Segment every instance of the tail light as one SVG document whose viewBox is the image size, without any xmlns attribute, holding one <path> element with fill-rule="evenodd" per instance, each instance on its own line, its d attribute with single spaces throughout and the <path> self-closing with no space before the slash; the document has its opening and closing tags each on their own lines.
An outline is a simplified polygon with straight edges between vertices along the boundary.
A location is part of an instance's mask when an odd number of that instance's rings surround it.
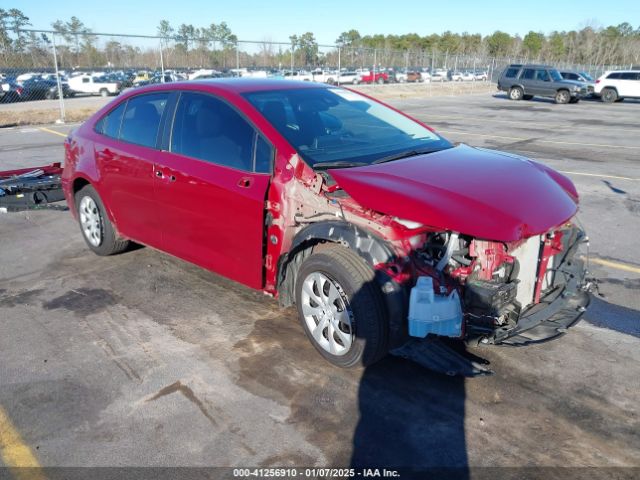
<svg viewBox="0 0 640 480">
<path fill-rule="evenodd" d="M 597 79 L 595 82 L 596 84 L 600 83 L 600 79 Z"/>
<path fill-rule="evenodd" d="M 16 90 L 18 94 L 18 95 L 22 95 L 23 91 L 23 88 L 22 87 L 18 87 Z"/>
</svg>

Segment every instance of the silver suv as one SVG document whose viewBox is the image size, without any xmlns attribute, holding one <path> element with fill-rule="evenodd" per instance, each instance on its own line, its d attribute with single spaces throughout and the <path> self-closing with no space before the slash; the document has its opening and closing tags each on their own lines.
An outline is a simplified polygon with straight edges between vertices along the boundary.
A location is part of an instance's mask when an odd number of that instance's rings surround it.
<svg viewBox="0 0 640 480">
<path fill-rule="evenodd" d="M 549 97 L 554 99 L 558 104 L 575 103 L 588 94 L 587 86 L 580 82 L 564 79 L 558 70 L 553 67 L 545 65 L 530 65 L 512 64 L 503 71 L 498 81 L 498 89 L 507 92 L 510 100 L 529 100 L 536 96 Z"/>
</svg>

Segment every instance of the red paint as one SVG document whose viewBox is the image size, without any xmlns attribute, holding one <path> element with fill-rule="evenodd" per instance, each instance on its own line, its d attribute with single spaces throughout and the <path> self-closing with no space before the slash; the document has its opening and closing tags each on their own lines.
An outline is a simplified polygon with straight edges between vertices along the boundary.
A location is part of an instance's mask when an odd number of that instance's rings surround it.
<svg viewBox="0 0 640 480">
<path fill-rule="evenodd" d="M 329 171 L 341 187 L 364 207 L 440 229 L 454 231 L 485 239 L 512 241 L 543 233 L 571 218 L 578 211 L 576 202 L 559 183 L 559 177 L 550 175 L 547 169 L 532 161 L 497 152 L 461 145 L 451 149 L 378 165 L 346 169 L 336 169 Z"/>
<path fill-rule="evenodd" d="M 351 197 L 339 197 L 342 213 L 347 212 L 351 221 L 385 239 L 399 258 L 395 265 L 377 265 L 403 284 L 411 283 L 418 274 L 433 274 L 432 270 L 404 261 L 413 254 L 409 239 L 426 229 L 411 230 L 395 222 L 393 216 L 424 223 L 430 228 L 449 229 L 488 240 L 511 241 L 547 231 L 569 219 L 576 211 L 577 194 L 570 180 L 554 171 L 530 161 L 464 146 L 437 153 L 375 166 L 331 171 L 338 187 L 318 186 L 315 172 L 298 157 L 294 149 L 260 113 L 240 95 L 244 92 L 281 89 L 329 88 L 315 83 L 254 79 L 160 84 L 126 92 L 98 112 L 68 137 L 65 143 L 66 162 L 62 177 L 66 198 L 72 210 L 74 181 L 90 182 L 106 204 L 109 216 L 120 234 L 142 243 L 148 244 L 253 287 L 277 294 L 278 260 L 290 250 L 294 235 L 302 228 L 295 219 L 304 203 L 312 211 L 325 208 L 335 220 L 337 213 L 324 196 L 343 188 Z M 213 94 L 233 104 L 274 146 L 276 153 L 272 175 L 253 174 L 169 153 L 112 140 L 94 132 L 94 123 L 116 105 L 137 94 L 168 90 L 190 90 Z M 500 243 L 486 242 L 488 246 L 477 258 L 486 263 L 487 276 L 506 254 L 487 252 Z M 447 287 L 452 289 L 454 280 L 447 278 Z M 265 218 L 272 223 L 265 229 Z"/>
</svg>

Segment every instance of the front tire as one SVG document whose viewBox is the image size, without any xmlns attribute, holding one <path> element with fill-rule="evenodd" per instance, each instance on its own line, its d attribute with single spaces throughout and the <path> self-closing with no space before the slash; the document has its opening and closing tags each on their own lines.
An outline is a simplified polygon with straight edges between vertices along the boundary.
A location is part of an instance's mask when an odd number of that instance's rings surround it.
<svg viewBox="0 0 640 480">
<path fill-rule="evenodd" d="M 388 319 L 381 290 L 375 279 L 374 270 L 352 251 L 340 246 L 332 246 L 318 248 L 302 263 L 296 277 L 295 293 L 299 319 L 308 338 L 319 353 L 332 364 L 344 368 L 371 365 L 387 354 Z"/>
<path fill-rule="evenodd" d="M 106 256 L 119 253 L 127 249 L 129 245 L 129 241 L 118 236 L 106 213 L 104 205 L 96 191 L 91 185 L 87 185 L 75 194 L 75 204 L 81 231 L 88 247 L 96 254 L 102 256 Z"/>
<path fill-rule="evenodd" d="M 559 104 L 566 104 L 570 102 L 571 96 L 568 90 L 558 90 L 554 98 L 556 103 Z"/>
<path fill-rule="evenodd" d="M 524 96 L 524 92 L 522 88 L 518 87 L 512 87 L 509 91 L 509 99 L 514 100 L 514 101 L 521 100 Z"/>
<path fill-rule="evenodd" d="M 99 92 L 101 97 L 107 97 L 109 94 L 108 90 L 106 89 L 101 89 Z"/>
</svg>

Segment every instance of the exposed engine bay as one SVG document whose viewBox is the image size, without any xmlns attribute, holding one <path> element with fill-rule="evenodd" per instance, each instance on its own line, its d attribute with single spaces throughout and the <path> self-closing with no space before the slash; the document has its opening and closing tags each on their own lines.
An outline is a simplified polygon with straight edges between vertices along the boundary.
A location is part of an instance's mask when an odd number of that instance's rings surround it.
<svg viewBox="0 0 640 480">
<path fill-rule="evenodd" d="M 571 223 L 547 233 L 510 243 L 480 240 L 450 232 L 427 232 L 424 244 L 415 250 L 413 257 L 419 276 L 431 276 L 435 290 L 442 296 L 449 296 L 453 290 L 457 291 L 462 304 L 463 320 L 455 333 L 469 341 L 485 343 L 502 343 L 539 325 L 535 320 L 544 317 L 539 314 L 531 321 L 525 321 L 532 313 L 549 307 L 558 297 L 566 300 L 574 296 L 581 297 L 576 308 L 576 320 L 588 303 L 588 296 L 582 298 L 580 294 L 584 283 L 584 270 L 583 261 L 575 256 L 578 247 L 587 241 L 583 232 Z M 434 328 L 421 331 L 428 333 L 442 334 L 441 327 L 434 327 L 438 322 L 447 321 L 438 312 L 429 319 L 429 308 L 421 320 L 433 323 Z M 562 333 L 568 326 L 566 322 L 559 326 L 553 336 Z M 530 338 L 528 342 L 524 337 L 520 340 L 526 343 L 543 338 Z M 548 313 L 551 318 L 554 312 L 549 309 Z M 410 322 L 414 320 L 410 311 Z"/>
</svg>

